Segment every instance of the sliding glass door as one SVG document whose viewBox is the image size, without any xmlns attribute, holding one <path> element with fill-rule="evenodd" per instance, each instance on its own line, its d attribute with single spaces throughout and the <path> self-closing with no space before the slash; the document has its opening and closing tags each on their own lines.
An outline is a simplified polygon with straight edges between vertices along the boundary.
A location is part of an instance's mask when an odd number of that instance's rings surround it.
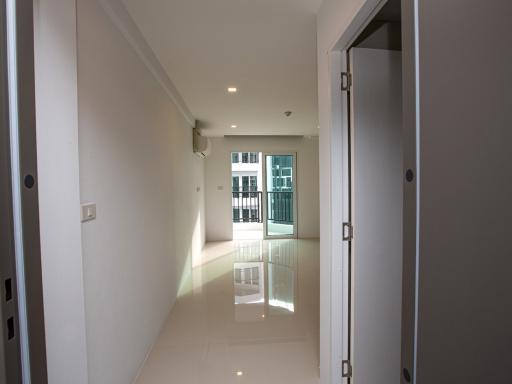
<svg viewBox="0 0 512 384">
<path fill-rule="evenodd" d="M 297 215 L 296 192 L 296 155 L 293 153 L 268 153 L 264 155 L 264 203 L 265 209 L 264 232 L 265 238 L 297 238 L 297 230 L 296 219 Z"/>
</svg>

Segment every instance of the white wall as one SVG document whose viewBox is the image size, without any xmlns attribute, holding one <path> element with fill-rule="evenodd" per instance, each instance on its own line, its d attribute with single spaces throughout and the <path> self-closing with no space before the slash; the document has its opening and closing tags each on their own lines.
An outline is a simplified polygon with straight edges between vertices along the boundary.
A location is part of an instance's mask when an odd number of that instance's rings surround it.
<svg viewBox="0 0 512 384">
<path fill-rule="evenodd" d="M 212 144 L 212 153 L 206 160 L 206 237 L 208 241 L 232 240 L 232 229 L 231 174 L 231 152 L 236 151 L 278 151 L 297 152 L 297 185 L 298 219 L 298 234 L 300 238 L 316 238 L 320 236 L 319 224 L 318 141 L 317 137 L 308 138 L 296 137 L 230 137 L 226 138 L 211 138 Z M 222 191 L 217 187 L 223 187 Z"/>
<path fill-rule="evenodd" d="M 173 304 L 183 277 L 190 273 L 192 260 L 201 249 L 204 239 L 204 162 L 192 153 L 192 130 L 170 99 L 96 1 L 78 0 L 78 69 L 80 172 L 81 201 L 97 203 L 97 219 L 82 225 L 89 373 L 89 383 L 126 384 L 132 382 Z"/>
<path fill-rule="evenodd" d="M 49 384 L 88 384 L 84 304 L 81 235 L 79 211 L 79 177 L 77 103 L 76 17 L 74 0 L 35 0 L 34 5 L 35 43 L 36 108 L 41 250 L 47 357 Z"/>
</svg>

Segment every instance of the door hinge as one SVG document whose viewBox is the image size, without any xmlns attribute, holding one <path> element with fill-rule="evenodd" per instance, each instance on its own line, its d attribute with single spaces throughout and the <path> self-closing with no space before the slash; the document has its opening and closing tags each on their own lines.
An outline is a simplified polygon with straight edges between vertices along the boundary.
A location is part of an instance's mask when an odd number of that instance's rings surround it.
<svg viewBox="0 0 512 384">
<path fill-rule="evenodd" d="M 352 376 L 352 366 L 350 360 L 342 360 L 342 377 L 345 378 L 351 378 Z"/>
<path fill-rule="evenodd" d="M 352 83 L 352 74 L 349 72 L 342 72 L 341 75 L 341 91 L 346 91 L 350 90 Z"/>
<path fill-rule="evenodd" d="M 343 224 L 343 241 L 349 241 L 353 240 L 354 229 L 351 223 L 345 222 Z"/>
</svg>

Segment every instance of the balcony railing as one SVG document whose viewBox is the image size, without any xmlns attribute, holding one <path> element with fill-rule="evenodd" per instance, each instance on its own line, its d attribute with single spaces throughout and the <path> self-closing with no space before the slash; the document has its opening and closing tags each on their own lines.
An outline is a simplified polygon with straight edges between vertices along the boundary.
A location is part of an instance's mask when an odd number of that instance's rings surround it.
<svg viewBox="0 0 512 384">
<path fill-rule="evenodd" d="M 293 192 L 267 192 L 268 220 L 275 223 L 284 224 L 293 224 Z"/>
<path fill-rule="evenodd" d="M 244 222 L 261 223 L 263 221 L 262 206 L 262 192 L 258 191 L 248 192 L 250 191 L 243 191 L 241 192 L 232 192 L 233 223 Z M 267 215 L 269 221 L 280 224 L 293 224 L 294 220 L 293 203 L 293 192 L 267 192 L 267 205 L 268 211 Z"/>
<path fill-rule="evenodd" d="M 246 222 L 261 223 L 263 219 L 262 214 L 262 192 L 255 191 L 251 192 L 243 191 L 245 192 L 232 192 L 233 222 Z"/>
</svg>

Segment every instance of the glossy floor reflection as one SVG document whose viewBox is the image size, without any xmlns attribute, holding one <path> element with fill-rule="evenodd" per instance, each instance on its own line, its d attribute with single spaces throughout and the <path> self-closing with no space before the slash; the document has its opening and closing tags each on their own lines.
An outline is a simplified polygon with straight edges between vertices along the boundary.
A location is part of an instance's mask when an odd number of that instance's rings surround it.
<svg viewBox="0 0 512 384">
<path fill-rule="evenodd" d="M 314 240 L 261 240 L 215 243 L 208 244 L 203 254 L 204 265 L 196 268 L 172 311 L 163 331 L 140 374 L 137 384 L 181 383 L 185 384 L 206 383 L 277 383 L 309 384 L 319 382 L 319 242 Z"/>
</svg>

